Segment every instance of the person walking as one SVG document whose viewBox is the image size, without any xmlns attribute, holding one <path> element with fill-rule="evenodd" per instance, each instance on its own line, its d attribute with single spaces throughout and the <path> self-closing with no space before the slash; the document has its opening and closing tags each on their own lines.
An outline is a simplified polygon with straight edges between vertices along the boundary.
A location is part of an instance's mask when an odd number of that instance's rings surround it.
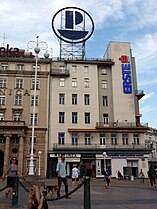
<svg viewBox="0 0 157 209">
<path fill-rule="evenodd" d="M 147 173 L 150 180 L 151 187 L 154 188 L 155 187 L 156 189 L 156 178 L 155 180 L 156 176 L 156 173 L 155 168 L 152 164 L 149 168 L 149 169 Z"/>
<path fill-rule="evenodd" d="M 68 195 L 68 181 L 66 175 L 66 166 L 65 155 L 63 154 L 61 154 L 61 161 L 58 162 L 57 165 L 56 169 L 58 181 L 58 187 L 57 196 L 59 199 L 60 195 L 60 191 L 62 183 L 63 181 L 65 188 L 65 190 L 66 198 L 70 198 Z"/>
<path fill-rule="evenodd" d="M 143 183 L 144 183 L 145 176 L 142 169 L 140 169 L 139 178 L 140 178 L 140 182 Z"/>
<path fill-rule="evenodd" d="M 23 176 L 19 173 L 17 164 L 16 163 L 16 157 L 12 157 L 11 159 L 11 163 L 7 168 L 5 171 L 3 176 L 2 179 L 4 181 L 7 175 L 7 183 L 8 191 L 5 192 L 6 199 L 7 198 L 8 198 L 9 193 L 10 195 L 10 199 L 12 199 L 13 192 L 15 180 L 15 178 L 20 177 L 24 179 L 25 180 Z"/>
<path fill-rule="evenodd" d="M 75 182 L 78 186 L 79 178 L 79 171 L 77 167 L 75 166 L 77 165 L 73 165 L 72 172 L 72 186 L 75 186 Z"/>
<path fill-rule="evenodd" d="M 41 194 L 40 189 L 41 188 L 37 185 L 33 185 L 29 193 L 28 198 L 28 209 L 48 209 L 48 206 L 45 194 L 44 193 L 43 191 Z"/>
<path fill-rule="evenodd" d="M 108 189 L 109 189 L 110 183 L 111 175 L 108 168 L 107 167 L 104 171 L 104 179 L 106 182 L 105 188 Z"/>
</svg>

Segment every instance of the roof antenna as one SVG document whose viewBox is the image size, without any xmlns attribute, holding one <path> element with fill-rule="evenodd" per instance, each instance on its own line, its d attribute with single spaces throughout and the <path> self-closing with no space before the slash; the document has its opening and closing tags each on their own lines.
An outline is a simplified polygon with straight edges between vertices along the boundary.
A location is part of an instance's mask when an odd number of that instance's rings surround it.
<svg viewBox="0 0 157 209">
<path fill-rule="evenodd" d="M 3 34 L 5 35 L 1 36 L 0 37 L 2 37 L 3 41 L 1 44 L 3 47 L 5 46 L 7 37 L 5 33 Z"/>
</svg>

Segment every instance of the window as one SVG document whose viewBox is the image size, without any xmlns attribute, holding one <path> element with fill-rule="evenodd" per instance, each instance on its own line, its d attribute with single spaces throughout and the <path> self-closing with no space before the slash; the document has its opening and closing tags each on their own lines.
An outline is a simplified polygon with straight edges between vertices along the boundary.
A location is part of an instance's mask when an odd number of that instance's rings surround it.
<svg viewBox="0 0 157 209">
<path fill-rule="evenodd" d="M 72 135 L 72 145 L 78 145 L 78 135 L 74 133 Z"/>
<path fill-rule="evenodd" d="M 111 134 L 111 144 L 113 145 L 117 145 L 117 135 L 115 134 Z"/>
<path fill-rule="evenodd" d="M 24 69 L 24 64 L 17 64 L 17 70 L 19 71 L 23 71 Z"/>
<path fill-rule="evenodd" d="M 14 87 L 20 89 L 23 88 L 23 79 L 16 79 L 16 87 Z"/>
<path fill-rule="evenodd" d="M 72 112 L 72 123 L 77 123 L 77 112 Z"/>
<path fill-rule="evenodd" d="M 65 66 L 59 66 L 59 70 L 61 74 L 64 73 L 65 73 Z"/>
<path fill-rule="evenodd" d="M 72 87 L 77 87 L 77 78 L 72 78 Z"/>
<path fill-rule="evenodd" d="M 65 94 L 64 93 L 60 93 L 59 96 L 59 104 L 64 104 L 65 102 Z"/>
<path fill-rule="evenodd" d="M 77 94 L 72 94 L 72 103 L 73 105 L 77 105 Z"/>
<path fill-rule="evenodd" d="M 100 141 L 100 145 L 105 145 L 106 143 L 106 137 L 105 133 L 100 133 L 99 135 Z"/>
<path fill-rule="evenodd" d="M 36 95 L 35 103 L 35 106 L 39 106 L 39 97 L 40 96 Z M 34 96 L 31 96 L 31 106 L 33 106 L 34 104 Z"/>
<path fill-rule="evenodd" d="M 133 141 L 134 139 L 133 143 L 137 145 L 139 145 L 139 134 L 133 134 Z"/>
<path fill-rule="evenodd" d="M 91 145 L 91 134 L 89 133 L 85 133 L 85 145 Z"/>
<path fill-rule="evenodd" d="M 21 114 L 19 113 L 14 113 L 13 118 L 14 121 L 20 121 L 21 119 Z"/>
<path fill-rule="evenodd" d="M 122 141 L 123 145 L 128 145 L 128 134 L 122 134 Z"/>
<path fill-rule="evenodd" d="M 90 122 L 90 114 L 91 113 L 87 112 L 85 114 L 85 124 L 89 124 Z"/>
<path fill-rule="evenodd" d="M 0 121 L 4 120 L 4 113 L 0 113 Z"/>
<path fill-rule="evenodd" d="M 64 87 L 65 85 L 65 79 L 64 78 L 60 78 L 59 85 L 60 87 Z"/>
<path fill-rule="evenodd" d="M 72 65 L 72 71 L 73 73 L 77 73 L 77 66 L 76 65 Z"/>
<path fill-rule="evenodd" d="M 89 94 L 85 94 L 84 97 L 84 105 L 90 105 L 90 95 Z"/>
<path fill-rule="evenodd" d="M 33 71 L 35 71 L 36 69 L 36 65 L 33 65 Z M 38 71 L 40 71 L 40 65 L 37 66 L 37 72 Z"/>
<path fill-rule="evenodd" d="M 63 145 L 64 145 L 65 135 L 65 133 L 63 132 L 59 132 L 58 135 L 58 144 Z"/>
<path fill-rule="evenodd" d="M 59 112 L 59 123 L 64 123 L 64 119 L 65 113 L 63 112 Z"/>
<path fill-rule="evenodd" d="M 84 73 L 89 73 L 89 66 L 84 66 Z"/>
<path fill-rule="evenodd" d="M 34 125 L 38 125 L 38 115 L 39 114 L 35 113 L 34 118 Z M 31 113 L 30 118 L 30 125 L 33 125 L 33 113 Z"/>
<path fill-rule="evenodd" d="M 102 80 L 102 89 L 107 89 L 107 80 Z"/>
<path fill-rule="evenodd" d="M 107 69 L 102 69 L 101 73 L 102 71 L 102 75 L 107 75 Z"/>
<path fill-rule="evenodd" d="M 0 79 L 0 88 L 7 88 L 7 79 Z"/>
<path fill-rule="evenodd" d="M 5 71 L 6 70 L 8 70 L 8 64 L 1 64 L 1 69 Z"/>
<path fill-rule="evenodd" d="M 4 143 L 3 144 L 5 143 L 5 137 L 2 135 L 0 135 L 0 144 Z"/>
<path fill-rule="evenodd" d="M 89 88 L 89 78 L 84 78 L 84 86 L 85 88 Z"/>
<path fill-rule="evenodd" d="M 19 143 L 19 139 L 18 135 L 12 135 L 12 139 L 11 137 L 12 141 L 12 143 L 17 144 Z"/>
<path fill-rule="evenodd" d="M 34 143 L 38 142 L 37 141 L 37 137 L 35 135 L 34 137 Z M 29 142 L 31 145 L 32 141 L 32 135 L 29 139 Z"/>
<path fill-rule="evenodd" d="M 14 104 L 17 105 L 21 106 L 22 104 L 22 95 L 15 95 L 15 99 Z"/>
<path fill-rule="evenodd" d="M 103 114 L 104 125 L 108 125 L 109 123 L 109 119 L 108 114 Z"/>
<path fill-rule="evenodd" d="M 5 105 L 5 103 L 6 97 L 2 95 L 0 95 L 0 105 Z"/>
<path fill-rule="evenodd" d="M 107 108 L 108 104 L 108 97 L 106 96 L 104 96 L 102 97 L 103 101 L 103 106 L 106 106 Z"/>
<path fill-rule="evenodd" d="M 39 90 L 40 88 L 40 83 L 38 78 L 36 81 L 36 90 Z M 32 90 L 35 90 L 35 79 L 32 79 Z"/>
</svg>

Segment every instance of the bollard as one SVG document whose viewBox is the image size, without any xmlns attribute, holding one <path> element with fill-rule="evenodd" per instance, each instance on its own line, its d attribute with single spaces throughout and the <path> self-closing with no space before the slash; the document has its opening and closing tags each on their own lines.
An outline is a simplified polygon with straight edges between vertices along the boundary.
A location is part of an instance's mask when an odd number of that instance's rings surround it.
<svg viewBox="0 0 157 209">
<path fill-rule="evenodd" d="M 84 209 L 91 209 L 91 205 L 90 190 L 90 177 L 86 176 L 85 178 L 84 176 Z"/>
<path fill-rule="evenodd" d="M 17 176 L 15 179 L 14 177 L 14 184 L 13 193 L 12 204 L 12 208 L 17 208 L 18 206 L 18 192 L 19 180 Z"/>
</svg>

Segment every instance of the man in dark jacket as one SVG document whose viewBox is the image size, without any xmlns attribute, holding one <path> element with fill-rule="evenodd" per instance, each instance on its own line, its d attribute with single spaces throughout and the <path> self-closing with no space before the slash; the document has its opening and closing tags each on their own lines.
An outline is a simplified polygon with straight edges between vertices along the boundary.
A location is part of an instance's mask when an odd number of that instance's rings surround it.
<svg viewBox="0 0 157 209">
<path fill-rule="evenodd" d="M 152 164 L 149 168 L 149 169 L 147 173 L 150 180 L 151 187 L 153 188 L 153 185 L 156 189 L 156 182 L 155 177 L 156 179 L 156 173 L 155 168 Z"/>
</svg>

